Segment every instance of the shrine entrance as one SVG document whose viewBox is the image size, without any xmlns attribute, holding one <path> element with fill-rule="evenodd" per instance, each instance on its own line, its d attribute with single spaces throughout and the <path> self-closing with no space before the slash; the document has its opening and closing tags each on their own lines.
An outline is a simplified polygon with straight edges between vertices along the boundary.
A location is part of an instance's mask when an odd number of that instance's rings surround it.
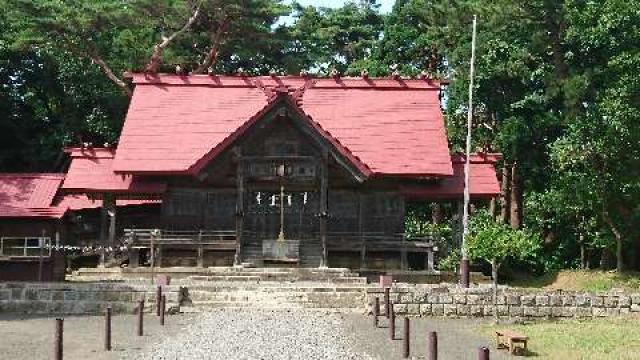
<svg viewBox="0 0 640 360">
<path fill-rule="evenodd" d="M 318 223 L 319 197 L 317 191 L 288 191 L 284 185 L 280 191 L 274 190 L 252 190 L 247 193 L 244 232 L 247 241 L 245 251 L 245 256 L 260 255 L 264 265 L 302 264 L 307 263 L 312 266 L 317 266 L 321 255 L 321 250 L 318 238 Z"/>
</svg>

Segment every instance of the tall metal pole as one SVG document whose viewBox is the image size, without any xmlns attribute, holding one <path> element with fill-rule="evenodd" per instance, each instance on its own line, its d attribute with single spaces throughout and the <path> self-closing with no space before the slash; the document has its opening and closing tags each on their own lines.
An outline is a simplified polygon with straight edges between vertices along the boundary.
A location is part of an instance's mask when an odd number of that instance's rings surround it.
<svg viewBox="0 0 640 360">
<path fill-rule="evenodd" d="M 461 285 L 467 289 L 469 286 L 469 261 L 466 247 L 466 243 L 469 230 L 468 228 L 469 206 L 470 197 L 469 190 L 469 174 L 471 147 L 471 139 L 473 112 L 473 98 L 474 76 L 475 51 L 476 43 L 476 28 L 477 20 L 475 14 L 473 20 L 472 45 L 472 49 L 470 65 L 469 98 L 467 122 L 466 150 L 465 155 L 464 178 L 464 203 L 462 223 L 463 225 L 462 244 L 461 248 L 462 258 L 460 266 L 461 278 Z"/>
</svg>

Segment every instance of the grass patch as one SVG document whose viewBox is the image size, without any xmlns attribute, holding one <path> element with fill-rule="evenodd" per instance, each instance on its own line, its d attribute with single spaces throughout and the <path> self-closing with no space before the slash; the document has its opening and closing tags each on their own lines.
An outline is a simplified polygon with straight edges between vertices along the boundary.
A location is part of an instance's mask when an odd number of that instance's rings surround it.
<svg viewBox="0 0 640 360">
<path fill-rule="evenodd" d="M 512 280 L 507 283 L 509 286 L 528 288 L 559 289 L 570 291 L 607 291 L 616 288 L 634 291 L 640 290 L 640 273 L 634 272 L 621 273 L 583 270 L 566 270 L 558 273 L 548 274 L 538 277 L 524 277 Z"/>
<path fill-rule="evenodd" d="M 542 358 L 567 360 L 574 359 L 638 359 L 640 355 L 640 328 L 638 324 L 640 318 L 636 317 L 601 319 L 587 320 L 575 320 L 552 322 L 545 322 L 523 325 L 498 325 L 484 326 L 479 330 L 492 339 L 496 330 L 506 329 L 518 332 L 529 337 L 528 347 L 531 355 Z"/>
</svg>

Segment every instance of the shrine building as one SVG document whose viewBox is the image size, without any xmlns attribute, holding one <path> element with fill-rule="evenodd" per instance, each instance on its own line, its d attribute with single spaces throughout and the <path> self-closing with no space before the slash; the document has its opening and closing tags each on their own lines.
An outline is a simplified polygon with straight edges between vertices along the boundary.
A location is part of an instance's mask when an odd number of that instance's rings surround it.
<svg viewBox="0 0 640 360">
<path fill-rule="evenodd" d="M 422 79 L 324 78 L 272 76 L 256 77 L 193 75 L 189 76 L 133 74 L 134 91 L 118 144 L 111 147 L 84 146 L 65 149 L 71 160 L 66 174 L 7 174 L 0 177 L 0 235 L 1 239 L 47 237 L 50 245 L 100 246 L 103 250 L 126 246 L 128 267 L 154 266 L 161 267 L 255 266 L 334 267 L 385 269 L 432 268 L 437 247 L 432 238 L 414 238 L 405 233 L 406 207 L 411 202 L 460 202 L 463 198 L 465 157 L 450 152 L 441 107 L 441 85 L 435 80 Z M 472 200 L 492 199 L 500 192 L 495 171 L 496 154 L 476 153 L 470 157 L 470 194 Z M 7 246 L 0 248 L 0 261 L 22 257 Z M 47 182 L 45 191 L 35 190 L 36 182 Z M 103 253 L 101 264 L 109 266 L 109 254 Z M 91 224 L 93 231 L 82 232 L 82 223 Z M 34 252 L 23 249 L 24 258 Z"/>
</svg>

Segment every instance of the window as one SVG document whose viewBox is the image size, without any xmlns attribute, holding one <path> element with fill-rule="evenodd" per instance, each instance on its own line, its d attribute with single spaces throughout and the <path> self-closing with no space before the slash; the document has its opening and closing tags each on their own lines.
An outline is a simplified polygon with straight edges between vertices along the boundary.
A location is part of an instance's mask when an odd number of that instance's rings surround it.
<svg viewBox="0 0 640 360">
<path fill-rule="evenodd" d="M 2 237 L 0 240 L 0 256 L 25 257 L 39 257 L 41 252 L 40 251 L 42 245 L 43 249 L 42 253 L 45 256 L 51 256 L 51 239 L 48 237 Z"/>
</svg>

